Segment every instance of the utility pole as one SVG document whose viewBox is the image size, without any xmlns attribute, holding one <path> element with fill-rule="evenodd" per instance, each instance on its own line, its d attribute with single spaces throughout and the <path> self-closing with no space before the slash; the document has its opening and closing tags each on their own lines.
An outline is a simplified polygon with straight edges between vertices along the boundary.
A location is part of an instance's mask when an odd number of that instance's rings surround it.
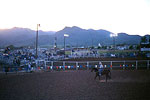
<svg viewBox="0 0 150 100">
<path fill-rule="evenodd" d="M 65 50 L 66 49 L 65 42 L 65 38 L 70 36 L 68 34 L 64 34 L 64 59 L 66 57 Z"/>
<path fill-rule="evenodd" d="M 115 40 L 115 36 L 113 36 L 113 40 L 114 46 L 114 52 L 116 49 Z"/>
<path fill-rule="evenodd" d="M 54 48 L 56 54 L 57 44 L 57 37 L 55 37 L 54 44 Z"/>
<path fill-rule="evenodd" d="M 37 28 L 36 35 L 36 56 L 35 56 L 37 60 L 38 56 L 38 28 L 40 25 L 41 24 L 37 24 Z"/>
<path fill-rule="evenodd" d="M 116 42 L 115 38 L 117 37 L 117 34 L 111 33 L 110 36 L 111 37 L 113 38 L 113 46 L 114 52 L 116 49 L 116 43 L 114 42 Z"/>
<path fill-rule="evenodd" d="M 65 54 L 65 35 L 64 38 L 64 59 L 66 55 Z"/>
</svg>

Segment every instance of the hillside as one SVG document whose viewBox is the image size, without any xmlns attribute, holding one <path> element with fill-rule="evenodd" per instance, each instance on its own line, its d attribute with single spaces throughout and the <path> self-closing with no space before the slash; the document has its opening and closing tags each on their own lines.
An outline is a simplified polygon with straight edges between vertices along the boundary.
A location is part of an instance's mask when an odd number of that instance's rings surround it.
<svg viewBox="0 0 150 100">
<path fill-rule="evenodd" d="M 64 41 L 64 34 L 68 34 L 70 36 L 66 38 L 66 45 L 75 46 L 87 46 L 98 45 L 99 43 L 102 45 L 109 45 L 113 44 L 113 38 L 109 36 L 112 32 L 105 30 L 102 29 L 98 30 L 88 29 L 84 29 L 74 26 L 72 27 L 66 27 L 63 29 L 57 32 L 51 32 L 53 31 L 45 32 L 40 30 L 39 33 L 39 45 L 53 45 L 54 43 L 54 37 L 57 37 L 57 44 L 59 45 L 63 45 Z M 15 27 L 15 28 L 3 30 L 0 30 L 0 47 L 11 45 L 20 46 L 35 45 L 35 41 L 36 31 L 30 29 L 24 28 L 19 28 Z M 116 40 L 116 44 L 139 44 L 141 39 L 141 36 L 137 35 L 129 35 L 126 33 L 118 33 L 118 36 L 114 39 Z"/>
<path fill-rule="evenodd" d="M 0 47 L 11 45 L 19 46 L 32 45 L 36 42 L 35 41 L 36 31 L 26 28 L 21 28 L 15 27 L 11 29 L 8 29 L 0 30 Z M 52 35 L 56 32 L 48 31 L 50 32 L 46 32 L 39 30 L 39 37 L 43 37 L 48 35 Z"/>
<path fill-rule="evenodd" d="M 103 29 L 98 30 L 88 29 L 89 30 L 78 28 L 80 27 L 73 26 L 75 27 L 66 27 L 62 30 L 59 31 L 55 33 L 56 38 L 57 36 L 58 44 L 63 44 L 63 35 L 65 34 L 69 34 L 69 37 L 67 37 L 66 42 L 66 44 L 71 45 L 83 45 L 85 46 L 98 45 L 98 43 L 101 43 L 103 45 L 109 45 L 113 44 L 113 38 L 109 36 L 111 35 L 109 34 L 113 33 L 106 30 L 101 30 Z M 129 44 L 139 44 L 141 39 L 141 36 L 137 35 L 129 35 L 125 33 L 119 33 L 117 37 L 115 37 L 117 45 L 118 44 L 124 44 L 122 43 Z"/>
</svg>

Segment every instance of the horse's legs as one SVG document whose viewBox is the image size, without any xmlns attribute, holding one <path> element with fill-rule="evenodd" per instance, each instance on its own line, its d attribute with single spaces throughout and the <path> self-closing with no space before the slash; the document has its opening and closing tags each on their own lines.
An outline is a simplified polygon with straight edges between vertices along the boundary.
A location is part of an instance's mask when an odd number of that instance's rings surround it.
<svg viewBox="0 0 150 100">
<path fill-rule="evenodd" d="M 106 73 L 106 83 L 107 81 L 108 73 L 107 75 Z"/>
<path fill-rule="evenodd" d="M 98 75 L 99 77 L 99 73 L 97 71 L 96 73 L 95 80 Z"/>
<path fill-rule="evenodd" d="M 108 75 L 109 79 L 111 79 L 111 77 L 112 76 Z"/>
<path fill-rule="evenodd" d="M 97 75 L 97 73 L 95 77 L 94 79 L 96 79 Z"/>
</svg>

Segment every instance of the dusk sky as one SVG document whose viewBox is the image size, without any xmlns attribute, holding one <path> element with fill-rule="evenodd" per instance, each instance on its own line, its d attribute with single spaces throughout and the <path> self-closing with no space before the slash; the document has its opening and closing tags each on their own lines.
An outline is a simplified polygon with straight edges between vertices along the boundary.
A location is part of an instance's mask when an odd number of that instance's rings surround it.
<svg viewBox="0 0 150 100">
<path fill-rule="evenodd" d="M 134 34 L 141 35 L 150 34 L 150 0 L 0 0 L 0 29 L 10 28 L 15 27 L 20 27 L 33 29 L 35 30 L 37 24 L 41 24 L 40 30 L 47 31 L 58 31 L 62 29 L 66 26 L 76 26 L 80 27 L 84 29 L 104 29 L 110 31 L 114 33 L 124 32 L 130 34 Z"/>
</svg>

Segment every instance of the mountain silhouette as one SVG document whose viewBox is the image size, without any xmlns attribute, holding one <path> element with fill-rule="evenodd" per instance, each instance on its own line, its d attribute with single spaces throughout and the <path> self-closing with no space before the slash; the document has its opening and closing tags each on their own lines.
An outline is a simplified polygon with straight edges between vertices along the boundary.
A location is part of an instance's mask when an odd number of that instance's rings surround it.
<svg viewBox="0 0 150 100">
<path fill-rule="evenodd" d="M 14 27 L 15 28 L 7 29 L 0 30 L 0 47 L 8 46 L 9 45 L 22 46 L 33 45 L 35 43 L 36 31 L 26 28 L 22 28 Z M 56 32 L 50 31 L 46 32 L 39 30 L 39 36 L 42 36 L 40 37 L 47 35 L 52 35 Z"/>
<path fill-rule="evenodd" d="M 45 45 L 53 45 L 54 43 L 54 38 L 57 37 L 57 44 L 63 46 L 64 42 L 64 34 L 68 34 L 69 36 L 70 37 L 66 37 L 66 45 L 73 46 L 96 46 L 100 43 L 102 45 L 112 45 L 113 43 L 113 38 L 109 35 L 113 33 L 111 32 L 106 30 L 100 29 L 101 30 L 87 29 L 83 29 L 79 27 L 75 26 L 71 27 L 65 27 L 65 28 L 61 30 L 56 32 L 50 31 L 47 32 L 39 30 L 39 44 L 40 46 Z M 9 46 L 7 45 L 24 46 L 31 46 L 35 45 L 35 41 L 36 31 L 26 28 L 20 28 L 16 27 L 11 29 L 0 30 L 0 47 Z M 126 33 L 118 33 L 118 35 L 116 38 L 115 36 L 116 44 L 139 44 L 141 39 L 141 36 L 137 35 L 129 35 Z"/>
<path fill-rule="evenodd" d="M 58 40 L 57 42 L 62 45 L 63 43 L 64 38 L 63 36 L 64 34 L 68 34 L 70 36 L 66 38 L 66 44 L 70 45 L 87 46 L 98 45 L 99 43 L 103 45 L 112 45 L 113 43 L 113 38 L 109 36 L 111 35 L 109 34 L 112 34 L 112 32 L 105 30 L 101 29 L 99 30 L 87 29 L 89 30 L 79 28 L 79 27 L 74 26 L 72 27 L 66 27 L 62 30 L 59 31 L 55 33 L 55 38 L 56 36 Z M 116 44 L 139 44 L 141 39 L 141 36 L 137 35 L 129 35 L 125 33 L 118 33 L 118 35 L 119 36 L 115 37 Z"/>
</svg>

